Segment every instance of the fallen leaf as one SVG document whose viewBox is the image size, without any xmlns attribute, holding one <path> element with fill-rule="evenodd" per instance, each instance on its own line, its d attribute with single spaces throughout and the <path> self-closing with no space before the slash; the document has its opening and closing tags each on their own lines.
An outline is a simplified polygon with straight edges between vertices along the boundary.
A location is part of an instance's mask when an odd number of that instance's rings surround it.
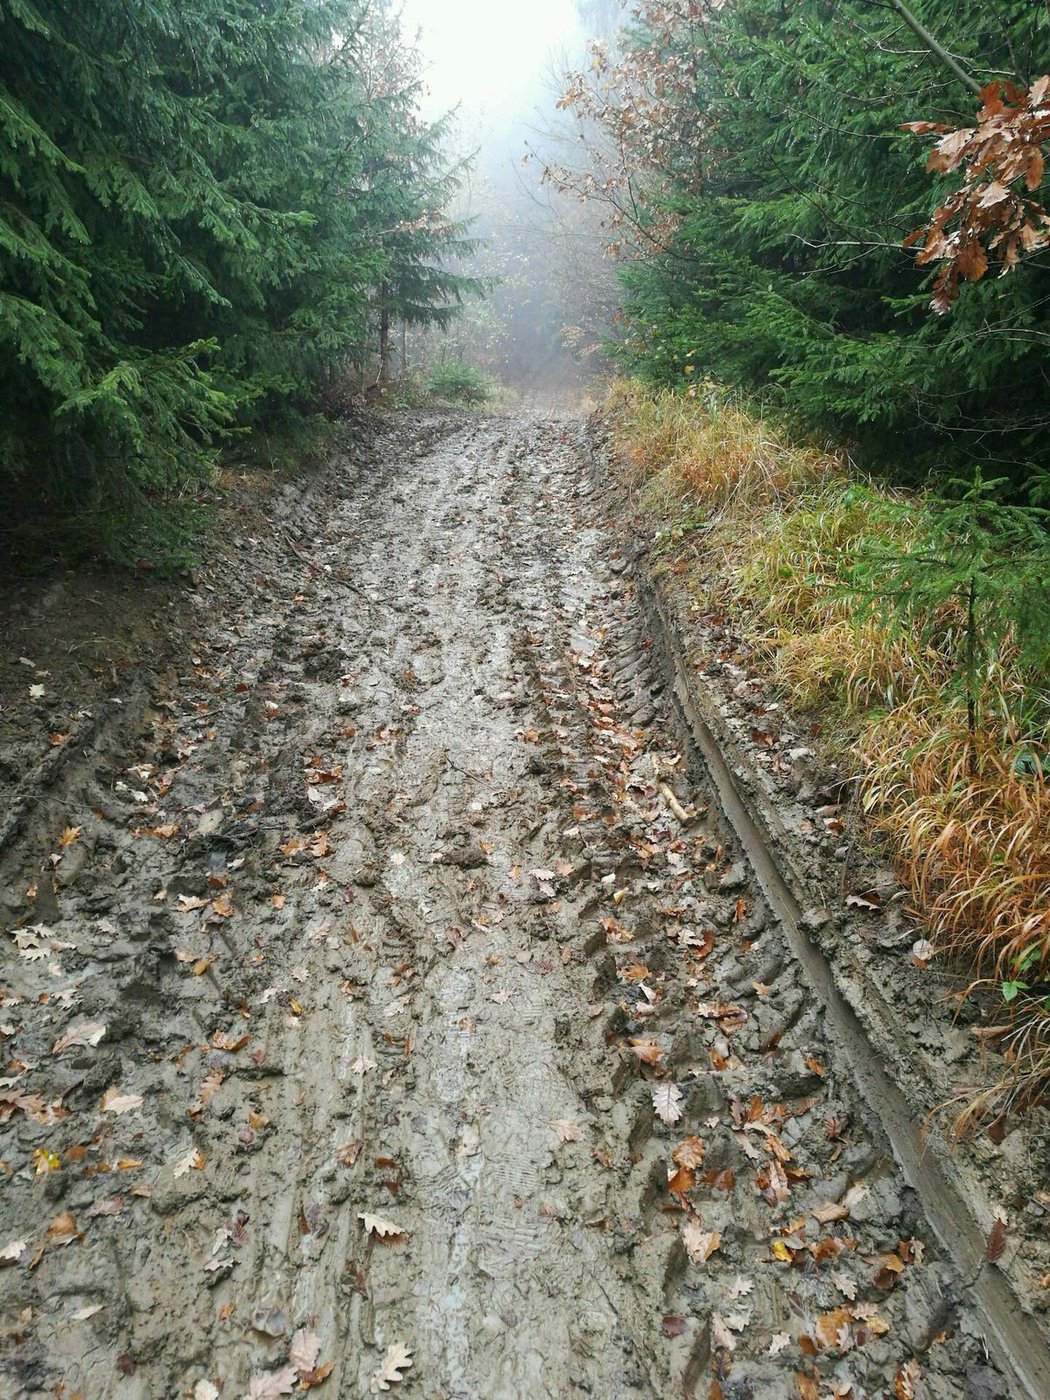
<svg viewBox="0 0 1050 1400">
<path fill-rule="evenodd" d="M 668 1315 L 663 1317 L 661 1325 L 661 1329 L 664 1335 L 668 1337 L 675 1337 L 683 1335 L 686 1329 L 686 1320 L 683 1316 L 677 1315 Z"/>
<path fill-rule="evenodd" d="M 64 849 L 75 843 L 79 838 L 83 829 L 79 825 L 66 827 L 61 833 L 59 839 L 59 844 L 60 848 Z"/>
<path fill-rule="evenodd" d="M 768 1351 L 769 1356 L 774 1357 L 791 1344 L 791 1339 L 788 1334 L 778 1333 L 772 1337 Z"/>
<path fill-rule="evenodd" d="M 703 1141 L 694 1135 L 683 1140 L 673 1152 L 673 1159 L 678 1165 L 686 1168 L 695 1169 L 699 1168 L 703 1163 L 706 1149 Z"/>
<path fill-rule="evenodd" d="M 207 898 L 192 896 L 183 894 L 178 896 L 176 912 L 181 913 L 191 912 L 207 906 L 210 902 Z"/>
<path fill-rule="evenodd" d="M 124 1208 L 124 1198 L 120 1196 L 109 1198 L 98 1198 L 85 1213 L 86 1218 L 102 1216 L 115 1216 L 121 1214 Z"/>
<path fill-rule="evenodd" d="M 811 1209 L 811 1215 L 822 1224 L 826 1224 L 845 1219 L 849 1216 L 849 1210 L 843 1203 L 829 1202 Z"/>
<path fill-rule="evenodd" d="M 635 1038 L 631 1038 L 628 1047 L 631 1053 L 644 1063 L 654 1066 L 660 1065 L 664 1059 L 665 1053 L 662 1047 L 654 1041 Z"/>
<path fill-rule="evenodd" d="M 985 1261 L 994 1262 L 998 1261 L 1004 1252 L 1008 1230 L 1008 1222 L 1003 1212 L 997 1209 L 994 1223 L 988 1237 L 984 1255 Z"/>
<path fill-rule="evenodd" d="M 334 1362 L 327 1362 L 318 1367 L 308 1370 L 300 1370 L 298 1373 L 300 1389 L 305 1391 L 319 1385 L 326 1379 L 333 1369 Z"/>
<path fill-rule="evenodd" d="M 115 1086 L 111 1086 L 104 1094 L 100 1103 L 100 1110 L 118 1115 L 139 1109 L 143 1103 L 143 1099 L 141 1095 L 130 1093 L 123 1093 Z"/>
<path fill-rule="evenodd" d="M 134 829 L 134 836 L 146 836 L 164 840 L 172 839 L 179 831 L 178 823 L 171 822 L 163 825 L 152 827 L 139 827 Z"/>
<path fill-rule="evenodd" d="M 298 1378 L 292 1366 L 285 1366 L 280 1372 L 257 1374 L 252 1376 L 247 1400 L 276 1400 L 276 1397 L 293 1394 Z"/>
<path fill-rule="evenodd" d="M 700 1264 L 705 1262 L 721 1247 L 721 1231 L 705 1231 L 697 1218 L 691 1218 L 683 1224 L 681 1232 L 683 1242 L 688 1256 L 692 1262 Z"/>
<path fill-rule="evenodd" d="M 203 1169 L 205 1162 L 203 1155 L 196 1147 L 191 1147 L 187 1153 L 173 1167 L 173 1177 L 180 1178 L 192 1169 L 199 1170 Z"/>
<path fill-rule="evenodd" d="M 75 1311 L 71 1316 L 71 1321 L 85 1321 L 104 1309 L 105 1304 L 99 1303 L 97 1304 L 87 1305 Z"/>
<path fill-rule="evenodd" d="M 48 1239 L 60 1244 L 66 1244 L 78 1236 L 79 1232 L 75 1218 L 69 1211 L 62 1211 L 55 1218 L 48 1227 L 46 1233 Z"/>
<path fill-rule="evenodd" d="M 381 1238 L 391 1238 L 404 1236 L 408 1233 L 404 1227 L 378 1216 L 373 1215 L 367 1212 L 359 1212 L 357 1218 L 363 1222 L 366 1233 L 373 1233 Z"/>
<path fill-rule="evenodd" d="M 549 1125 L 556 1133 L 560 1141 L 565 1142 L 576 1141 L 580 1139 L 580 1129 L 579 1124 L 572 1120 L 559 1119 L 551 1120 Z"/>
<path fill-rule="evenodd" d="M 99 1022 L 81 1022 L 71 1027 L 56 1040 L 52 1050 L 52 1055 L 58 1055 L 72 1045 L 91 1047 L 97 1046 L 106 1032 L 106 1024 Z"/>
<path fill-rule="evenodd" d="M 36 1148 L 33 1152 L 33 1159 L 36 1175 L 43 1175 L 53 1171 L 58 1171 L 61 1166 L 61 1161 L 58 1155 L 52 1151 L 42 1148 Z"/>
<path fill-rule="evenodd" d="M 350 1067 L 351 1071 L 357 1074 L 362 1075 L 368 1071 L 376 1068 L 376 1061 L 365 1055 L 360 1055 L 351 1062 Z"/>
<path fill-rule="evenodd" d="M 372 1394 L 388 1391 L 391 1384 L 399 1383 L 403 1378 L 400 1373 L 412 1366 L 411 1350 L 400 1343 L 391 1343 L 388 1347 L 380 1365 L 371 1377 L 369 1389 Z"/>
<path fill-rule="evenodd" d="M 721 1314 L 716 1311 L 712 1317 L 712 1340 L 716 1349 L 723 1349 L 733 1353 L 736 1346 L 736 1340 Z"/>
<path fill-rule="evenodd" d="M 320 1338 L 305 1329 L 300 1329 L 294 1334 L 290 1345 L 288 1357 L 289 1364 L 298 1370 L 311 1371 L 315 1365 L 320 1349 Z"/>
<path fill-rule="evenodd" d="M 658 1117 L 668 1126 L 672 1125 L 682 1117 L 682 1111 L 681 1104 L 683 1095 L 675 1083 L 653 1085 L 651 1093 L 654 1110 Z"/>
<path fill-rule="evenodd" d="M 919 939 L 913 944 L 911 952 L 911 960 L 914 965 L 920 968 L 925 968 L 928 963 L 935 955 L 935 947 L 929 939 Z"/>
<path fill-rule="evenodd" d="M 847 906 L 870 910 L 881 910 L 881 902 L 878 895 L 873 893 L 861 894 L 854 893 L 847 896 L 845 902 Z"/>
<path fill-rule="evenodd" d="M 217 1388 L 211 1381 L 202 1379 L 198 1381 L 194 1389 L 193 1396 L 193 1400 L 219 1400 L 220 1393 Z"/>
<path fill-rule="evenodd" d="M 918 1393 L 918 1387 L 921 1377 L 921 1369 L 918 1361 L 914 1358 L 908 1362 L 897 1372 L 894 1382 L 894 1394 L 897 1400 L 914 1400 Z"/>
<path fill-rule="evenodd" d="M 17 1264 L 27 1250 L 27 1244 L 25 1240 L 12 1240 L 0 1248 L 0 1267 L 9 1267 Z"/>
</svg>

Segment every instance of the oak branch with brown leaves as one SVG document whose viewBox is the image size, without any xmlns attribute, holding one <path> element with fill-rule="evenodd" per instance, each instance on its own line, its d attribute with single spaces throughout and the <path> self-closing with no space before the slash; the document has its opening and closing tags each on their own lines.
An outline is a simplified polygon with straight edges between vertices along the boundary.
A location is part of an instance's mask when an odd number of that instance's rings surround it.
<svg viewBox="0 0 1050 1400">
<path fill-rule="evenodd" d="M 997 263 L 1001 276 L 1011 271 L 1024 255 L 1036 252 L 1050 244 L 1050 218 L 1043 203 L 1031 197 L 1043 179 L 1045 164 L 1043 147 L 1050 137 L 1050 75 L 1043 75 L 1028 90 L 996 80 L 983 88 L 976 126 L 964 128 L 928 121 L 909 122 L 904 128 L 920 135 L 939 134 L 926 168 L 943 175 L 963 170 L 963 181 L 926 224 L 909 235 L 904 247 L 921 245 L 917 260 L 921 264 L 940 263 L 931 305 L 938 314 L 947 313 L 959 295 L 961 281 L 977 282 Z"/>
</svg>

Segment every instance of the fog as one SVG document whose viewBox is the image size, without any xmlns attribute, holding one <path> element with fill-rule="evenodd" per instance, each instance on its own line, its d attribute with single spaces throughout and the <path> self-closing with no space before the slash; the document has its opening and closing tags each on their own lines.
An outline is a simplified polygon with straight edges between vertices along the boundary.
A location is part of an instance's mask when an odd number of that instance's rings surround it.
<svg viewBox="0 0 1050 1400">
<path fill-rule="evenodd" d="M 557 195 L 541 184 L 543 154 L 577 139 L 570 118 L 555 109 L 565 70 L 586 65 L 589 39 L 612 34 L 622 13 L 617 0 L 533 0 L 525 6 L 494 5 L 491 0 L 404 0 L 404 34 L 416 42 L 423 61 L 422 109 L 430 121 L 454 111 L 450 140 L 455 152 L 474 156 L 456 213 L 473 221 L 472 231 L 483 243 L 466 271 L 500 280 L 485 302 L 471 305 L 450 332 L 411 336 L 404 343 L 408 370 L 435 359 L 462 359 L 524 392 L 578 396 L 601 363 L 598 346 L 618 301 L 611 265 L 604 256 L 598 211 Z"/>
</svg>

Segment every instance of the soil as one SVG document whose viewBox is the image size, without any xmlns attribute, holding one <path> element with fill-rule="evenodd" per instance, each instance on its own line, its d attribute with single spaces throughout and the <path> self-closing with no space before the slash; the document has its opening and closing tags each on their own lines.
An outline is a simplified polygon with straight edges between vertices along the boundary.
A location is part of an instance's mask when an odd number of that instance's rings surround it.
<svg viewBox="0 0 1050 1400">
<path fill-rule="evenodd" d="M 937 1239 L 737 836 L 725 821 L 670 690 L 641 573 L 578 415 L 534 412 L 500 418 L 406 415 L 358 425 L 325 470 L 235 505 L 206 565 L 175 585 L 78 576 L 6 600 L 0 698 L 3 1079 L 0 1083 L 0 1395 L 119 1400 L 394 1393 L 429 1400 L 540 1396 L 987 1399 L 1021 1392 L 991 1356 L 975 1280 Z"/>
</svg>

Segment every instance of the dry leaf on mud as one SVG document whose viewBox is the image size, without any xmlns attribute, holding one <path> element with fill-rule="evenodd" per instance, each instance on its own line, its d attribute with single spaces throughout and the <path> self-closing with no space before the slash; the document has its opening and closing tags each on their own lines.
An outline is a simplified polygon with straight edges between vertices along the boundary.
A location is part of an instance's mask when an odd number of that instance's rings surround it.
<svg viewBox="0 0 1050 1400">
<path fill-rule="evenodd" d="M 71 1316 L 71 1321 L 86 1321 L 104 1309 L 105 1304 L 100 1303 L 98 1304 L 87 1305 L 76 1310 Z"/>
<path fill-rule="evenodd" d="M 219 1392 L 215 1385 L 209 1380 L 203 1380 L 198 1381 L 194 1389 L 193 1396 L 193 1400 L 219 1400 Z"/>
<path fill-rule="evenodd" d="M 317 1335 L 300 1328 L 293 1336 L 289 1350 L 288 1363 L 298 1370 L 309 1371 L 314 1368 L 320 1349 L 320 1340 Z"/>
<path fill-rule="evenodd" d="M 1001 1257 L 1004 1251 L 1008 1232 L 1008 1221 L 1002 1208 L 997 1208 L 995 1212 L 995 1219 L 986 1244 L 984 1259 L 989 1262 L 997 1262 Z"/>
<path fill-rule="evenodd" d="M 27 1250 L 27 1244 L 25 1240 L 12 1240 L 0 1248 L 0 1267 L 9 1267 L 17 1264 Z"/>
<path fill-rule="evenodd" d="M 730 1352 L 734 1351 L 736 1346 L 736 1339 L 728 1327 L 725 1320 L 719 1312 L 715 1312 L 712 1317 L 712 1341 L 716 1349 L 724 1349 Z"/>
<path fill-rule="evenodd" d="M 706 1262 L 714 1252 L 720 1248 L 721 1231 L 704 1231 L 699 1219 L 691 1218 L 683 1224 L 681 1232 L 683 1244 L 691 1261 L 698 1264 Z"/>
<path fill-rule="evenodd" d="M 789 1335 L 784 1333 L 776 1333 L 772 1338 L 767 1353 L 770 1357 L 774 1357 L 791 1344 L 791 1339 Z"/>
<path fill-rule="evenodd" d="M 363 1222 L 366 1233 L 373 1233 L 382 1238 L 398 1237 L 406 1235 L 407 1231 L 404 1227 L 367 1212 L 359 1212 L 357 1218 Z"/>
<path fill-rule="evenodd" d="M 565 1142 L 577 1141 L 580 1137 L 580 1129 L 579 1124 L 572 1120 L 559 1119 L 551 1120 L 549 1125 L 557 1135 L 560 1141 Z"/>
<path fill-rule="evenodd" d="M 179 833 L 179 825 L 173 822 L 153 827 L 139 827 L 134 829 L 134 836 L 148 836 L 163 840 L 169 840 Z"/>
<path fill-rule="evenodd" d="M 53 1055 L 60 1055 L 64 1050 L 73 1045 L 89 1047 L 97 1046 L 106 1032 L 106 1024 L 99 1022 L 81 1022 L 71 1027 L 56 1040 L 52 1050 Z"/>
<path fill-rule="evenodd" d="M 59 846 L 64 849 L 73 844 L 78 840 L 82 831 L 82 826 L 67 826 L 61 833 L 59 839 Z"/>
<path fill-rule="evenodd" d="M 78 1237 L 80 1233 L 74 1216 L 68 1211 L 61 1211 L 47 1228 L 47 1238 L 53 1242 L 63 1245 Z"/>
<path fill-rule="evenodd" d="M 182 894 L 178 896 L 176 911 L 178 913 L 184 913 L 191 912 L 206 907 L 211 901 L 206 898 Z"/>
<path fill-rule="evenodd" d="M 368 1071 L 376 1068 L 376 1062 L 372 1059 L 365 1055 L 360 1055 L 353 1060 L 350 1065 L 351 1071 L 358 1075 L 362 1075 Z"/>
<path fill-rule="evenodd" d="M 399 1373 L 412 1365 L 411 1350 L 400 1343 L 393 1343 L 388 1346 L 382 1362 L 370 1379 L 370 1393 L 375 1394 L 387 1391 L 391 1384 L 399 1383 L 404 1377 Z"/>
<path fill-rule="evenodd" d="M 662 1047 L 654 1041 L 650 1040 L 631 1038 L 628 1048 L 641 1061 L 652 1066 L 657 1066 L 662 1063 L 665 1053 Z"/>
<path fill-rule="evenodd" d="M 296 1387 L 297 1377 L 295 1370 L 290 1366 L 285 1366 L 280 1372 L 254 1375 L 251 1379 L 247 1400 L 277 1400 L 277 1397 L 292 1394 Z"/>
<path fill-rule="evenodd" d="M 339 1164 L 346 1167 L 352 1167 L 355 1163 L 363 1145 L 363 1140 L 356 1139 L 339 1146 L 336 1151 L 336 1159 Z M 251 1124 L 252 1128 L 257 1125 Z"/>
<path fill-rule="evenodd" d="M 681 1103 L 683 1096 L 675 1083 L 654 1085 L 651 1091 L 652 1099 L 655 1114 L 668 1126 L 672 1125 L 682 1117 Z"/>
<path fill-rule="evenodd" d="M 848 1218 L 849 1210 L 844 1204 L 833 1202 L 829 1202 L 811 1209 L 810 1213 L 820 1224 L 826 1224 Z"/>
<path fill-rule="evenodd" d="M 196 1147 L 192 1147 L 174 1166 L 173 1176 L 178 1179 L 192 1169 L 199 1170 L 203 1169 L 205 1162 L 204 1156 Z"/>
<path fill-rule="evenodd" d="M 112 1086 L 105 1091 L 100 1103 L 100 1110 L 118 1115 L 139 1109 L 144 1101 L 141 1095 L 130 1093 L 122 1093 L 116 1086 Z"/>
<path fill-rule="evenodd" d="M 696 1136 L 690 1136 L 683 1140 L 673 1152 L 673 1159 L 679 1166 L 695 1170 L 703 1164 L 706 1149 L 704 1142 Z"/>
<path fill-rule="evenodd" d="M 908 1362 L 897 1372 L 894 1382 L 894 1394 L 897 1400 L 914 1400 L 918 1393 L 918 1388 L 921 1377 L 921 1368 L 917 1359 L 913 1359 Z"/>
</svg>

